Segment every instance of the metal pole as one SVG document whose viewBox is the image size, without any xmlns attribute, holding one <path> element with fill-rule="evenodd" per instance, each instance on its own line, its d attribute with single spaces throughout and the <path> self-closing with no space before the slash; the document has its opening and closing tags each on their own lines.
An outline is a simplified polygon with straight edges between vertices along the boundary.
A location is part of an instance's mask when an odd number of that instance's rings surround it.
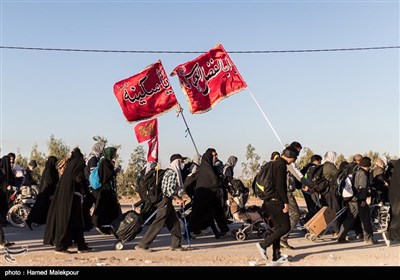
<svg viewBox="0 0 400 280">
<path fill-rule="evenodd" d="M 261 112 L 265 119 L 268 123 L 273 132 L 282 146 L 284 149 L 285 147 L 277 133 L 273 127 L 271 123 L 264 112 L 256 99 L 252 93 L 249 88 L 247 88 L 251 96 L 255 102 L 257 106 Z"/>
<path fill-rule="evenodd" d="M 178 104 L 178 108 L 177 111 L 178 115 L 177 116 L 181 115 L 187 129 L 186 131 L 187 131 L 195 148 L 197 154 L 200 155 L 200 153 L 199 153 L 193 138 L 191 133 L 184 116 L 183 113 L 183 108 L 179 105 L 181 104 Z"/>
</svg>

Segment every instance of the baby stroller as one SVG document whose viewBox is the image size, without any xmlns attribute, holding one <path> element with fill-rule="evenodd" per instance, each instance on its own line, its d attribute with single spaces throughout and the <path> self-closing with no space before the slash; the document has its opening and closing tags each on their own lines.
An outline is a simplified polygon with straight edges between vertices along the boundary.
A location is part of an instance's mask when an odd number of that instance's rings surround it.
<svg viewBox="0 0 400 280">
<path fill-rule="evenodd" d="M 241 227 L 234 232 L 235 238 L 239 241 L 244 241 L 246 237 L 254 233 L 255 233 L 261 238 L 270 235 L 272 232 L 272 222 L 269 216 L 261 207 L 254 205 L 248 206 L 244 206 L 247 202 L 249 195 L 249 189 L 245 187 L 241 181 L 237 179 L 233 179 L 231 184 L 228 188 L 228 202 L 232 216 L 235 221 L 243 223 Z"/>
<path fill-rule="evenodd" d="M 19 228 L 25 227 L 26 223 L 25 222 L 27 219 L 31 209 L 36 201 L 36 197 L 37 195 L 34 186 L 23 186 L 19 187 L 12 186 L 13 193 L 10 197 L 10 202 L 12 203 L 12 207 L 8 210 L 6 219 L 9 223 L 15 227 L 21 227 Z"/>
</svg>

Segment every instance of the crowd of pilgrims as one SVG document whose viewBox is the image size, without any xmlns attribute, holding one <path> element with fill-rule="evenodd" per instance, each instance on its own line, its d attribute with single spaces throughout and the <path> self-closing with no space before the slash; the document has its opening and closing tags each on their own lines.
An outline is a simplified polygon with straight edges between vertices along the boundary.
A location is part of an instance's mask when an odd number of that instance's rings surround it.
<svg viewBox="0 0 400 280">
<path fill-rule="evenodd" d="M 383 233 L 386 244 L 389 246 L 391 241 L 400 241 L 400 160 L 388 160 L 384 157 L 377 158 L 372 165 L 370 158 L 357 154 L 353 156 L 353 162 L 343 162 L 336 167 L 336 153 L 330 150 L 323 156 L 313 155 L 309 164 L 299 170 L 294 162 L 302 148 L 299 142 L 294 142 L 281 152 L 273 152 L 270 159 L 285 172 L 284 188 L 277 190 L 273 198 L 263 203 L 262 208 L 267 209 L 273 205 L 281 210 L 272 209 L 271 219 L 275 232 L 256 245 L 262 256 L 267 259 L 266 247 L 273 246 L 273 262 L 288 262 L 287 258 L 279 253 L 281 248 L 292 249 L 288 241 L 290 232 L 300 224 L 304 224 L 323 206 L 327 206 L 336 212 L 346 206 L 346 212 L 332 224 L 332 236 L 340 243 L 349 242 L 349 230 L 354 230 L 357 239 L 363 239 L 366 244 L 375 244 L 369 209 L 369 204 L 377 202 L 390 203 L 391 218 L 388 231 Z M 40 185 L 40 191 L 26 221 L 26 226 L 33 231 L 33 224 L 45 226 L 43 244 L 54 246 L 55 252 L 65 254 L 72 253 L 68 250 L 74 243 L 80 253 L 94 251 L 85 241 L 84 232 L 94 228 L 102 234 L 111 234 L 109 225 L 122 214 L 117 193 L 116 177 L 120 169 L 115 166 L 117 148 L 107 147 L 102 143 L 96 143 L 86 159 L 79 148 L 75 148 L 68 159 L 58 159 L 53 156 L 48 156 L 40 183 L 35 182 L 32 175 L 36 162 L 32 160 L 24 170 L 15 165 L 15 154 L 10 153 L 1 158 L 0 187 L 0 246 L 10 246 L 15 243 L 6 240 L 2 227 L 8 224 L 6 217 L 10 205 L 9 200 L 11 186 L 22 185 Z M 170 162 L 163 176 L 161 185 L 162 199 L 154 204 L 152 209 L 158 209 L 154 219 L 136 246 L 136 250 L 151 252 L 150 246 L 165 225 L 171 233 L 171 251 L 186 251 L 181 245 L 182 238 L 194 239 L 206 229 L 210 227 L 216 239 L 232 235 L 230 227 L 234 216 L 228 203 L 233 194 L 234 168 L 238 161 L 236 156 L 230 156 L 225 164 L 219 159 L 216 149 L 208 148 L 202 156 L 196 154 L 191 160 L 176 153 L 170 157 Z M 337 196 L 337 176 L 345 169 L 351 168 L 359 185 L 358 190 L 352 200 L 345 202 Z M 318 189 L 306 175 L 309 168 L 323 164 L 323 175 L 328 183 Z M 184 206 L 184 198 L 190 201 L 191 213 L 187 216 L 188 228 L 183 230 L 173 203 Z M 89 186 L 89 173 L 97 166 L 102 187 L 96 190 Z M 304 197 L 308 211 L 306 215 L 302 215 L 292 190 L 300 189 Z M 149 162 L 143 167 L 138 180 L 157 167 L 157 163 Z M 16 171 L 24 171 L 23 182 L 18 182 Z"/>
</svg>

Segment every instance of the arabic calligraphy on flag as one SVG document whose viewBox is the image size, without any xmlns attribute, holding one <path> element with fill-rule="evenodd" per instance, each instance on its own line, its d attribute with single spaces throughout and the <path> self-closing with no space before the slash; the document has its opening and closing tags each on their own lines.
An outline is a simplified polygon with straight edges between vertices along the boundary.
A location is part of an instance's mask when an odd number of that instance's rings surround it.
<svg viewBox="0 0 400 280">
<path fill-rule="evenodd" d="M 187 97 L 191 113 L 203 113 L 209 110 L 217 104 L 221 100 L 234 94 L 247 87 L 246 83 L 242 78 L 240 74 L 221 44 L 218 44 L 215 48 L 193 60 L 183 64 L 179 65 L 171 72 L 171 76 L 177 75 L 182 89 Z"/>
<path fill-rule="evenodd" d="M 160 60 L 155 63 L 147 67 L 141 72 L 135 75 L 115 83 L 114 88 L 114 93 L 120 105 L 124 115 L 128 122 L 133 122 L 156 117 L 176 107 L 178 104 L 176 97 Z"/>
</svg>

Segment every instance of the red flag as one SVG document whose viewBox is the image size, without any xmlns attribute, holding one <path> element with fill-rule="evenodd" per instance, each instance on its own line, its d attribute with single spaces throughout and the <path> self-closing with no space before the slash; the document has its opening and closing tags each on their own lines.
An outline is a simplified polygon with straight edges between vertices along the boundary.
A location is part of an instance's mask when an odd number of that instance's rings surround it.
<svg viewBox="0 0 400 280">
<path fill-rule="evenodd" d="M 151 139 L 158 136 L 158 123 L 157 119 L 151 119 L 153 120 L 143 121 L 136 125 L 134 129 L 138 143 L 142 143 L 143 142 Z"/>
<path fill-rule="evenodd" d="M 149 141 L 148 142 L 148 152 L 147 161 L 150 162 L 158 162 L 158 136 L 155 136 L 154 138 Z"/>
<path fill-rule="evenodd" d="M 172 109 L 178 105 L 178 103 L 165 71 L 160 60 L 154 64 L 150 65 L 141 72 L 133 76 L 118 82 L 114 86 L 114 93 L 118 101 L 128 122 L 133 122 L 156 117 Z"/>
<path fill-rule="evenodd" d="M 221 44 L 218 44 L 215 48 L 193 60 L 183 64 L 179 65 L 171 72 L 171 76 L 178 75 L 181 86 L 188 99 L 191 113 L 203 113 L 209 110 L 217 104 L 221 100 L 247 87 L 246 83 L 242 78 L 240 74 Z"/>
</svg>

